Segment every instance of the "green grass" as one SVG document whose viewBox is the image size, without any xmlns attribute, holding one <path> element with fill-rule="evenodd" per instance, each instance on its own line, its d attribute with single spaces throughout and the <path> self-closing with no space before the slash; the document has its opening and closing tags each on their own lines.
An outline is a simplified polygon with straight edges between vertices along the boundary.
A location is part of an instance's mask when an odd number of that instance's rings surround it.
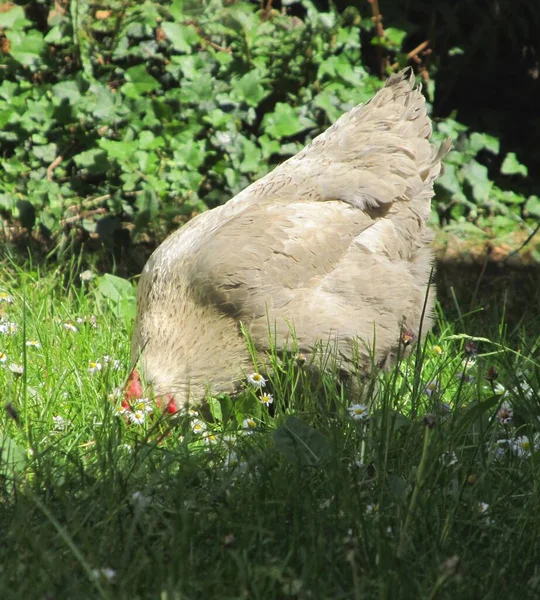
<svg viewBox="0 0 540 600">
<path fill-rule="evenodd" d="M 333 377 L 310 377 L 310 368 L 292 355 L 270 357 L 276 367 L 264 388 L 275 400 L 269 409 L 259 402 L 260 392 L 248 384 L 238 399 L 222 398 L 211 401 L 211 417 L 201 426 L 202 414 L 166 419 L 153 412 L 139 426 L 118 415 L 118 392 L 130 372 L 129 343 L 133 306 L 129 291 L 111 278 L 81 284 L 78 277 L 3 269 L 0 279 L 0 349 L 5 359 L 0 370 L 0 386 L 4 409 L 0 417 L 0 595 L 1 599 L 90 598 L 132 599 L 261 598 L 335 599 L 532 598 L 540 595 L 540 519 L 538 512 L 540 476 L 540 424 L 538 316 L 532 313 L 528 328 L 507 333 L 504 326 L 476 312 L 451 324 L 441 315 L 436 330 L 391 372 L 380 376 L 365 398 L 349 399 Z M 370 419 L 354 420 L 347 409 L 351 402 L 369 404 Z M 470 331 L 481 337 L 475 361 L 465 347 Z M 512 420 L 502 425 L 497 415 L 503 401 L 513 408 Z M 247 432 L 242 425 L 251 416 L 256 426 Z M 90 373 L 92 361 L 101 363 L 101 370 Z M 516 443 L 527 435 L 528 448 Z"/>
</svg>

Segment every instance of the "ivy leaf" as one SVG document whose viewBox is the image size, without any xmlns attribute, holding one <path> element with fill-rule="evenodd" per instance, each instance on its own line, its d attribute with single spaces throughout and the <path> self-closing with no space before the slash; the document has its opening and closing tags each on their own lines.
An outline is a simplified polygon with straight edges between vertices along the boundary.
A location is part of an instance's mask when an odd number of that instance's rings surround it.
<svg viewBox="0 0 540 600">
<path fill-rule="evenodd" d="M 56 158 L 57 154 L 57 145 L 54 143 L 50 143 L 45 145 L 34 146 L 32 150 L 34 155 L 43 162 L 48 164 L 52 162 Z"/>
<path fill-rule="evenodd" d="M 498 154 L 500 149 L 500 145 L 499 141 L 496 137 L 483 133 L 473 132 L 470 137 L 469 142 L 469 147 L 476 155 L 480 150 L 485 149 L 492 153 L 496 155 Z"/>
<path fill-rule="evenodd" d="M 329 440 L 319 431 L 311 427 L 302 421 L 295 417 L 289 416 L 284 425 L 280 426 L 274 433 L 273 438 L 277 448 L 289 461 L 305 466 L 317 466 L 327 461 L 331 455 L 331 448 Z"/>
<path fill-rule="evenodd" d="M 0 29 L 17 29 L 21 30 L 25 27 L 32 24 L 31 22 L 25 18 L 25 13 L 23 7 L 12 4 L 10 6 L 7 2 L 4 6 L 4 10 L 0 11 Z"/>
<path fill-rule="evenodd" d="M 524 207 L 526 212 L 531 216 L 538 218 L 540 218 L 540 198 L 534 195 L 529 197 Z"/>
<path fill-rule="evenodd" d="M 477 202 L 483 202 L 487 200 L 494 183 L 488 179 L 488 168 L 474 160 L 473 160 L 463 167 L 462 167 L 461 172 L 464 178 L 469 184 L 472 190 L 472 195 Z"/>
<path fill-rule="evenodd" d="M 505 175 L 520 175 L 525 177 L 528 175 L 528 171 L 527 167 L 519 162 L 515 153 L 510 151 L 505 157 L 501 166 L 501 173 Z"/>
<path fill-rule="evenodd" d="M 292 136 L 315 126 L 316 124 L 308 118 L 301 119 L 297 114 L 293 107 L 288 104 L 282 103 L 277 103 L 274 112 L 265 115 L 262 125 L 265 132 L 275 139 L 279 139 L 283 137 Z"/>
<path fill-rule="evenodd" d="M 152 76 L 148 73 L 144 65 L 136 65 L 126 70 L 125 77 L 127 82 L 121 87 L 121 91 L 128 97 L 134 99 L 138 99 L 143 94 L 151 92 L 160 87 L 159 82 Z"/>
<path fill-rule="evenodd" d="M 257 68 L 243 75 L 240 79 L 233 80 L 232 85 L 232 90 L 231 95 L 234 100 L 246 102 L 249 105 L 254 107 L 258 106 L 263 98 L 267 96 L 269 92 L 265 90 L 261 84 L 263 80 L 262 74 Z"/>
<path fill-rule="evenodd" d="M 407 34 L 407 32 L 397 28 L 389 27 L 384 30 L 384 34 L 387 41 L 392 45 L 400 48 L 403 41 Z"/>
<path fill-rule="evenodd" d="M 188 26 L 173 22 L 164 22 L 161 26 L 171 44 L 176 51 L 188 54 L 192 53 L 193 46 L 199 43 L 200 37 L 192 26 Z"/>
<path fill-rule="evenodd" d="M 97 174 L 106 172 L 109 166 L 109 161 L 108 163 L 106 152 L 101 149 L 95 148 L 80 153 L 74 156 L 73 160 L 78 167 L 86 169 L 89 173 Z"/>
<path fill-rule="evenodd" d="M 146 227 L 156 216 L 159 210 L 159 201 L 153 189 L 148 186 L 146 186 L 142 194 L 138 196 L 135 204 L 138 210 L 135 220 L 135 230 L 140 231 Z"/>
<path fill-rule="evenodd" d="M 6 32 L 6 36 L 10 43 L 10 47 L 9 52 L 15 60 L 25 66 L 32 66 L 39 62 L 41 58 L 41 54 L 45 44 L 42 34 L 36 30 L 31 30 L 27 33 L 16 30 Z"/>
</svg>

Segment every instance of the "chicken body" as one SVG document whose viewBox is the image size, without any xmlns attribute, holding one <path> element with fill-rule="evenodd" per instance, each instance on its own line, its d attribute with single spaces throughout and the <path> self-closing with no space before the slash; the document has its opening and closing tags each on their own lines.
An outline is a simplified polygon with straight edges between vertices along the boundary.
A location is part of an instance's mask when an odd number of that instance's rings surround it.
<svg viewBox="0 0 540 600">
<path fill-rule="evenodd" d="M 168 238 L 153 254 L 143 270 L 139 286 L 137 318 L 131 354 L 157 395 L 172 395 L 177 406 L 201 400 L 205 393 L 234 392 L 235 384 L 253 369 L 242 325 L 262 357 L 273 343 L 279 350 L 291 344 L 293 335 L 300 351 L 308 355 L 319 342 L 333 341 L 345 372 L 369 367 L 373 359 L 379 364 L 390 361 L 398 349 L 401 329 L 426 332 L 430 327 L 433 292 L 428 289 L 432 261 L 431 234 L 425 223 L 429 215 L 434 182 L 449 144 L 436 148 L 430 142 L 431 127 L 423 97 L 408 73 L 402 72 L 391 77 L 371 101 L 350 111 L 299 153 L 222 206 L 199 215 Z M 428 309 L 421 327 L 421 320 L 425 305 Z M 360 350 L 360 366 L 355 361 Z"/>
</svg>

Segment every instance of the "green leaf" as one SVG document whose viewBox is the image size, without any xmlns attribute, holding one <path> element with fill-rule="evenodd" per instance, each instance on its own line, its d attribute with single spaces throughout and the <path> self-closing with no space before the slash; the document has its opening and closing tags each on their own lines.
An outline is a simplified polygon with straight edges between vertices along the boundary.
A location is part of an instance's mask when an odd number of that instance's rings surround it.
<svg viewBox="0 0 540 600">
<path fill-rule="evenodd" d="M 45 44 L 42 34 L 36 30 L 31 30 L 27 33 L 20 31 L 10 31 L 5 34 L 10 42 L 10 48 L 9 52 L 14 59 L 23 65 L 27 66 L 31 66 L 40 62 L 41 58 L 41 54 Z"/>
<path fill-rule="evenodd" d="M 135 289 L 132 284 L 128 281 L 110 274 L 105 274 L 98 279 L 95 291 L 96 298 L 98 302 L 103 302 L 107 304 L 116 311 L 118 315 L 123 317 L 127 323 L 134 318 L 136 311 Z"/>
<path fill-rule="evenodd" d="M 527 167 L 519 162 L 515 153 L 509 152 L 505 157 L 501 166 L 501 173 L 505 175 L 520 175 L 525 177 L 528 175 L 528 171 Z"/>
<path fill-rule="evenodd" d="M 241 137 L 242 148 L 243 152 L 243 158 L 240 167 L 240 172 L 246 173 L 257 172 L 262 161 L 261 150 L 256 144 L 247 138 Z"/>
<path fill-rule="evenodd" d="M 476 155 L 480 150 L 485 149 L 496 155 L 498 154 L 500 149 L 500 145 L 499 141 L 496 137 L 483 133 L 473 132 L 469 139 L 469 144 L 470 148 Z"/>
<path fill-rule="evenodd" d="M 285 424 L 279 427 L 274 433 L 273 438 L 277 448 L 289 461 L 305 466 L 316 466 L 328 460 L 331 455 L 331 448 L 329 440 L 320 432 L 293 416 L 287 418 Z"/>
<path fill-rule="evenodd" d="M 80 153 L 74 156 L 73 160 L 78 167 L 86 169 L 91 173 L 97 174 L 106 172 L 109 167 L 109 163 L 106 152 L 101 149 L 95 148 Z"/>
<path fill-rule="evenodd" d="M 152 76 L 148 73 L 144 65 L 137 65 L 130 68 L 125 72 L 126 83 L 121 87 L 121 91 L 128 97 L 133 99 L 137 99 L 143 94 L 151 92 L 160 87 L 159 82 Z"/>
<path fill-rule="evenodd" d="M 221 404 L 219 400 L 215 398 L 209 398 L 208 403 L 212 417 L 217 422 L 222 422 L 223 418 Z"/>
<path fill-rule="evenodd" d="M 277 103 L 274 112 L 265 115 L 262 125 L 265 132 L 275 139 L 279 139 L 297 134 L 316 125 L 314 122 L 307 118 L 301 119 L 296 112 L 295 109 L 288 104 L 282 103 Z"/>
<path fill-rule="evenodd" d="M 54 161 L 57 155 L 57 145 L 54 143 L 49 143 L 49 144 L 37 146 L 34 146 L 32 150 L 34 155 L 43 162 L 49 164 Z"/>
<path fill-rule="evenodd" d="M 28 25 L 31 25 L 31 22 L 25 18 L 25 13 L 23 7 L 15 5 L 8 6 L 7 2 L 4 6 L 5 10 L 0 12 L 0 29 L 22 29 Z"/>
<path fill-rule="evenodd" d="M 156 216 L 159 210 L 159 201 L 153 189 L 148 186 L 144 189 L 143 194 L 138 196 L 135 204 L 138 210 L 135 220 L 135 231 L 140 231 L 146 227 Z"/>
<path fill-rule="evenodd" d="M 528 198 L 524 208 L 526 212 L 531 216 L 535 217 L 540 218 L 540 199 L 537 195 L 533 195 Z"/>
<path fill-rule="evenodd" d="M 397 28 L 389 27 L 384 30 L 384 34 L 386 39 L 393 45 L 400 48 L 403 41 L 407 34 L 407 32 Z"/>
<path fill-rule="evenodd" d="M 167 37 L 176 51 L 188 54 L 192 53 L 193 46 L 197 45 L 200 41 L 200 37 L 192 26 L 188 26 L 173 22 L 164 22 L 161 26 Z"/>
<path fill-rule="evenodd" d="M 23 472 L 27 462 L 27 457 L 25 449 L 6 434 L 0 434 L 0 478 L 5 478 L 12 481 L 16 475 Z"/>
<path fill-rule="evenodd" d="M 262 99 L 266 97 L 270 91 L 266 91 L 261 83 L 264 80 L 262 74 L 257 68 L 243 75 L 240 79 L 233 80 L 232 85 L 232 91 L 231 95 L 234 100 L 246 102 L 249 105 L 254 107 L 258 106 Z"/>
<path fill-rule="evenodd" d="M 474 199 L 478 202 L 483 202 L 487 200 L 494 183 L 488 179 L 488 168 L 474 160 L 472 160 L 461 169 L 461 172 L 464 178 L 470 185 Z"/>
<path fill-rule="evenodd" d="M 334 91 L 325 90 L 319 94 L 314 99 L 314 105 L 324 110 L 327 115 L 329 121 L 333 122 L 339 118 L 343 112 L 338 106 L 340 102 L 339 98 Z"/>
</svg>

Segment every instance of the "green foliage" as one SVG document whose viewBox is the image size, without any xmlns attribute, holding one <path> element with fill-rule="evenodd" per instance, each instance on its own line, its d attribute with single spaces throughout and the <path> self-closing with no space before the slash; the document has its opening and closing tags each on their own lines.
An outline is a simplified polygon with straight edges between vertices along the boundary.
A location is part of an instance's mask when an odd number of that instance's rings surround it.
<svg viewBox="0 0 540 600">
<path fill-rule="evenodd" d="M 302 19 L 272 10 L 267 16 L 258 3 L 181 0 L 112 1 L 106 8 L 88 0 L 77 0 L 68 5 L 47 0 L 34 4 L 7 4 L 0 14 L 0 66 L 3 78 L 0 88 L 0 213 L 27 228 L 37 227 L 50 244 L 65 243 L 65 234 L 74 229 L 82 240 L 97 236 L 109 248 L 120 229 L 136 241 L 146 241 L 149 234 L 159 241 L 168 231 L 194 214 L 222 203 L 291 155 L 353 105 L 369 99 L 382 83 L 362 65 L 361 33 L 371 29 L 372 21 L 351 8 L 342 13 L 320 11 L 310 2 L 301 2 L 307 15 Z M 479 158 L 478 153 L 499 154 L 498 140 L 476 132 L 468 136 L 461 124 L 449 119 L 438 124 L 439 137 L 452 136 L 457 142 L 441 185 L 439 211 L 443 222 L 467 219 L 482 228 L 495 213 L 515 221 L 535 215 L 534 211 L 523 211 L 527 198 L 493 185 L 493 174 Z M 404 67 L 408 61 L 401 47 L 410 30 L 387 24 L 384 38 L 373 37 L 373 42 Z M 510 152 L 501 164 L 500 175 L 510 182 L 528 172 Z"/>
</svg>

